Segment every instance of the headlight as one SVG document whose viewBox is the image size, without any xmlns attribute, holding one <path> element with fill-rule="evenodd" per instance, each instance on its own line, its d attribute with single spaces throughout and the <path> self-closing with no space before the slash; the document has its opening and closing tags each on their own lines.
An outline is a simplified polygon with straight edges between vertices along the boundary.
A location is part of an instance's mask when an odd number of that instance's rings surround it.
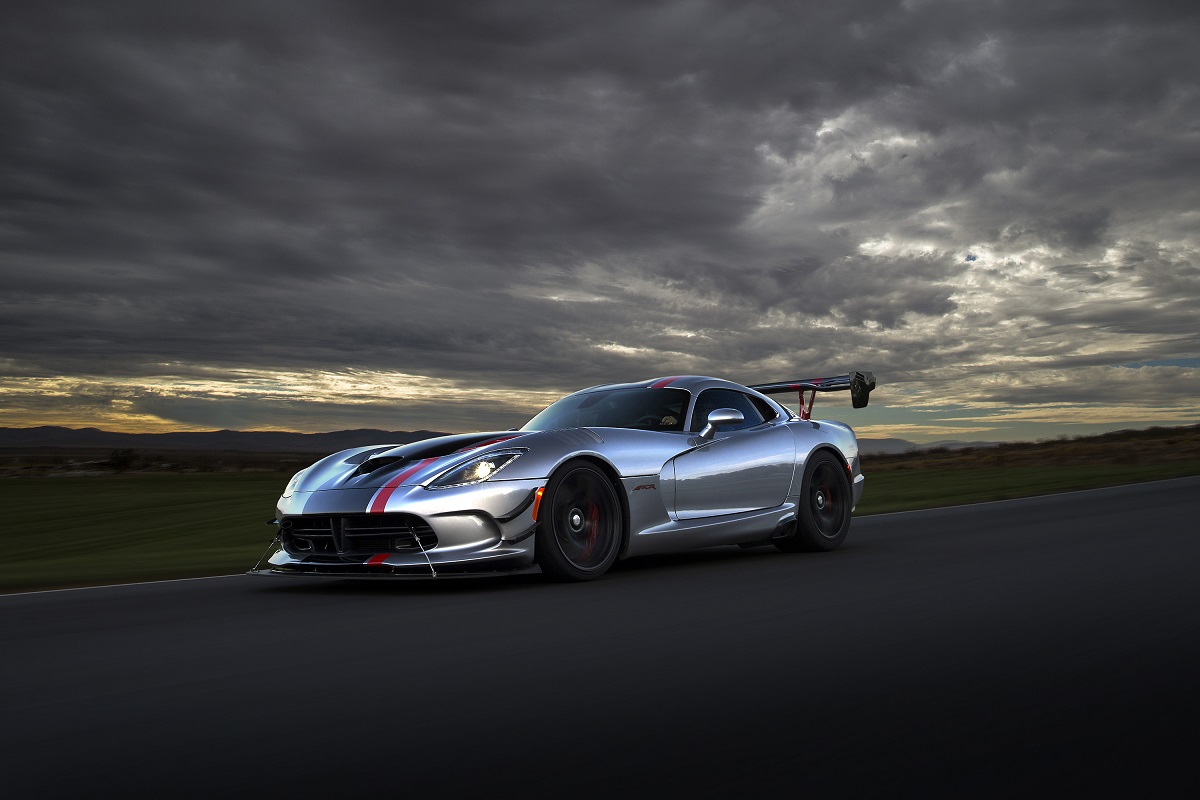
<svg viewBox="0 0 1200 800">
<path fill-rule="evenodd" d="M 524 453 L 526 449 L 507 449 L 478 456 L 451 468 L 431 481 L 428 488 L 437 489 L 474 484 L 488 480 Z"/>
<path fill-rule="evenodd" d="M 307 467 L 294 475 L 287 485 L 282 495 L 282 497 L 286 498 L 292 495 L 301 479 L 307 471 Z"/>
</svg>

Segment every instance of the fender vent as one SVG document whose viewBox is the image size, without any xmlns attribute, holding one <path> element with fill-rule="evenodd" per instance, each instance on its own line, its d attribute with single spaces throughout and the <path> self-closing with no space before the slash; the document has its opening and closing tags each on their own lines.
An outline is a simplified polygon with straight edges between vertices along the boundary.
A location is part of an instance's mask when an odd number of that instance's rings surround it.
<svg viewBox="0 0 1200 800">
<path fill-rule="evenodd" d="M 577 428 L 575 429 L 565 429 L 553 431 L 553 435 L 565 443 L 574 447 L 592 447 L 604 441 L 599 435 L 589 429 L 583 428 Z"/>
</svg>

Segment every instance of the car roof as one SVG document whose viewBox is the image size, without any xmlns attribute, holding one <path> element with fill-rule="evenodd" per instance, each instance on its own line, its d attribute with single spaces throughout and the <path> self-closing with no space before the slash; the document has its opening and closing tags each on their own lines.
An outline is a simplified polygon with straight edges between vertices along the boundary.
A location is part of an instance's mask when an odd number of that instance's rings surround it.
<svg viewBox="0 0 1200 800">
<path fill-rule="evenodd" d="M 716 388 L 730 389 L 753 395 L 765 401 L 780 412 L 785 420 L 795 415 L 776 400 L 746 386 L 727 380 L 705 376 L 686 375 L 684 376 L 666 376 L 640 381 L 628 383 L 598 385 L 577 391 L 571 394 L 576 395 L 610 390 L 663 388 L 682 389 L 694 396 L 707 389 Z"/>
<path fill-rule="evenodd" d="M 580 394 L 620 389 L 673 388 L 684 389 L 694 394 L 709 388 L 727 388 L 759 396 L 766 397 L 760 393 L 740 384 L 727 380 L 705 376 L 687 375 L 683 376 L 666 376 L 640 381 L 628 383 L 598 385 L 578 391 L 572 394 Z"/>
<path fill-rule="evenodd" d="M 664 376 L 635 382 L 596 385 L 573 393 L 578 394 L 621 389 L 670 388 L 678 388 L 693 391 L 700 385 L 713 382 L 733 387 L 739 385 L 718 379 L 701 376 Z"/>
</svg>

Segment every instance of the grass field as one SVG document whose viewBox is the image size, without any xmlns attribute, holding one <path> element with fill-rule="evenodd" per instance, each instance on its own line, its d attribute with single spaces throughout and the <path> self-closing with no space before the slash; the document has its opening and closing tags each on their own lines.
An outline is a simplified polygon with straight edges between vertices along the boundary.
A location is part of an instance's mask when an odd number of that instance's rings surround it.
<svg viewBox="0 0 1200 800">
<path fill-rule="evenodd" d="M 0 499 L 7 520 L 0 532 L 4 555 L 0 563 L 0 592 L 19 590 L 234 573 L 247 570 L 264 550 L 275 531 L 263 523 L 273 517 L 274 504 L 289 475 L 267 473 L 216 473 L 212 474 L 137 474 L 73 478 L 12 478 L 0 481 Z"/>
<path fill-rule="evenodd" d="M 0 592 L 236 573 L 249 569 L 264 551 L 274 531 L 263 523 L 272 517 L 274 503 L 289 475 L 253 473 L 139 474 L 66 478 L 11 478 L 0 481 L 0 498 L 7 520 L 0 532 L 4 555 L 0 565 Z M 1200 460 L 1127 464 L 1085 464 L 1009 466 L 973 466 L 898 468 L 894 458 L 887 469 L 872 471 L 869 459 L 864 466 L 869 479 L 859 515 L 978 502 L 1200 474 Z"/>
<path fill-rule="evenodd" d="M 873 473 L 866 468 L 867 482 L 862 501 L 856 511 L 856 516 L 1027 497 L 1066 491 L 1097 488 L 1200 474 L 1200 460 L 1126 466 L 1107 464 L 1085 465 L 1042 465 L 1018 467 L 1001 467 L 987 466 L 884 471 Z"/>
</svg>

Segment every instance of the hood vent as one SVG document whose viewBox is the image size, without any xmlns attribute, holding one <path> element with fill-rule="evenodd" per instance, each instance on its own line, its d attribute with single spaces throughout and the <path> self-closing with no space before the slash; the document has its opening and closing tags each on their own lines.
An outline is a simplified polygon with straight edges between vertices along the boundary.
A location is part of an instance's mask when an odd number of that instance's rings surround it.
<svg viewBox="0 0 1200 800">
<path fill-rule="evenodd" d="M 385 467 L 392 466 L 406 460 L 399 456 L 382 456 L 368 459 L 358 466 L 351 477 L 355 477 L 369 474 Z"/>
</svg>

